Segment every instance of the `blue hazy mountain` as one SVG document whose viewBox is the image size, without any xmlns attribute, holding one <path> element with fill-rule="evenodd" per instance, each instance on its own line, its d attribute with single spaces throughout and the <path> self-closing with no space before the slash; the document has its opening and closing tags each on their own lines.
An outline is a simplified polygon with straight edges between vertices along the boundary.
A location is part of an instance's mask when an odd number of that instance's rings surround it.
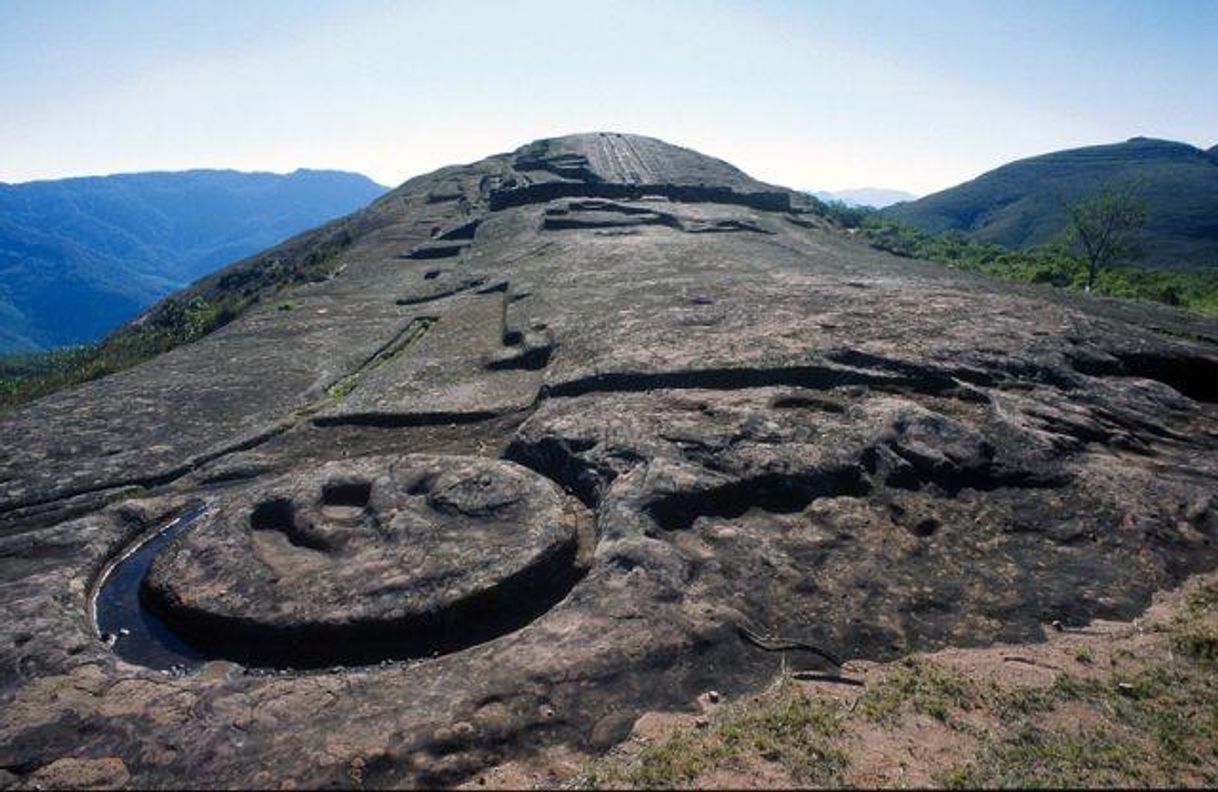
<svg viewBox="0 0 1218 792">
<path fill-rule="evenodd" d="M 0 185 L 0 354 L 51 348 L 96 340 L 162 297 L 227 264 L 257 252 L 298 233 L 362 207 L 385 192 L 385 188 L 358 174 L 335 171 L 299 170 L 286 175 L 213 170 L 194 170 L 79 178 Z"/>
<path fill-rule="evenodd" d="M 812 191 L 813 195 L 824 202 L 840 202 L 852 207 L 861 206 L 866 206 L 874 208 L 883 208 L 901 202 L 914 200 L 917 196 L 907 192 L 893 189 L 869 187 L 836 191 Z"/>
</svg>

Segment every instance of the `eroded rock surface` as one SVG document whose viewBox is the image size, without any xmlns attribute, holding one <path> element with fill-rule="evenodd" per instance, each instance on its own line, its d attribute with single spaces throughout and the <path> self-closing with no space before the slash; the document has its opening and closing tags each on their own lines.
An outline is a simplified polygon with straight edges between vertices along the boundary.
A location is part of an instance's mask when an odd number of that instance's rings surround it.
<svg viewBox="0 0 1218 792">
<path fill-rule="evenodd" d="M 219 507 L 162 552 L 143 580 L 143 594 L 150 608 L 189 643 L 216 656 L 257 664 L 289 667 L 377 662 L 463 648 L 519 627 L 566 595 L 581 571 L 580 544 L 590 541 L 584 507 L 567 499 L 553 482 L 517 465 L 489 459 L 407 456 L 362 458 L 352 462 L 332 462 L 230 493 Z"/>
<path fill-rule="evenodd" d="M 453 783 L 492 763 L 551 743 L 598 751 L 622 737 L 641 711 L 689 706 L 708 688 L 732 695 L 766 683 L 780 659 L 741 633 L 812 645 L 837 658 L 889 659 L 911 649 L 1038 639 L 1047 623 L 1136 616 L 1154 593 L 1218 562 L 1218 325 L 1167 309 L 1019 288 L 872 251 L 814 213 L 798 194 L 758 182 L 722 162 L 643 137 L 597 134 L 556 139 L 412 180 L 361 213 L 332 279 L 291 289 L 294 310 L 258 309 L 213 335 L 128 371 L 40 401 L 0 422 L 0 681 L 0 779 L 15 785 L 78 777 L 145 786 L 394 785 Z M 184 670 L 142 666 L 97 634 L 91 604 L 114 562 L 179 514 L 202 506 L 204 515 L 159 552 L 142 587 L 146 604 L 211 660 Z M 788 663 L 824 664 L 819 654 L 789 652 Z"/>
</svg>

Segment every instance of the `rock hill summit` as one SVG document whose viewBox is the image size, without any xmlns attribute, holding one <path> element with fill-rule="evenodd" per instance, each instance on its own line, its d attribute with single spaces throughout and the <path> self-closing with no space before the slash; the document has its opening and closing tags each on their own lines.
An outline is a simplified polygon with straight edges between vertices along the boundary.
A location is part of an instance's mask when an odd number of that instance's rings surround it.
<svg viewBox="0 0 1218 792">
<path fill-rule="evenodd" d="M 83 777 L 146 786 L 384 785 L 457 783 L 486 766 L 554 743 L 594 752 L 618 742 L 644 710 L 689 707 L 707 689 L 739 694 L 767 683 L 785 654 L 810 668 L 949 645 L 1038 640 L 1046 624 L 1136 616 L 1155 592 L 1218 564 L 1218 325 L 1168 309 L 1019 288 L 876 252 L 826 220 L 806 196 L 757 181 L 722 161 L 638 135 L 590 134 L 556 138 L 410 180 L 360 212 L 200 282 L 193 295 L 262 288 L 259 304 L 214 333 L 127 371 L 31 403 L 0 423 L 0 781 L 71 784 Z M 272 292 L 274 277 L 303 260 L 326 263 L 325 279 Z"/>
</svg>

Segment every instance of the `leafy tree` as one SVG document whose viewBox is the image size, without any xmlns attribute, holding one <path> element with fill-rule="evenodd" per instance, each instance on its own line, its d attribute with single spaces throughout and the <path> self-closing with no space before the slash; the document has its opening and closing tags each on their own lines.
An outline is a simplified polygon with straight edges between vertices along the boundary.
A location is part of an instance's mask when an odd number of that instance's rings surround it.
<svg viewBox="0 0 1218 792">
<path fill-rule="evenodd" d="M 851 206 L 840 200 L 833 200 L 825 202 L 820 202 L 823 215 L 835 221 L 846 228 L 860 228 L 868 218 L 877 214 L 877 210 L 866 206 Z"/>
<path fill-rule="evenodd" d="M 1058 244 L 1015 250 L 973 240 L 958 232 L 932 234 L 879 217 L 873 216 L 866 218 L 860 232 L 872 246 L 897 255 L 934 261 L 954 269 L 984 273 L 1004 280 L 1026 283 L 1041 283 L 1074 290 L 1085 289 L 1088 278 L 1088 262 L 1080 255 Z M 1218 270 L 1166 270 L 1122 265 L 1096 273 L 1093 290 L 1097 293 L 1128 299 L 1154 300 L 1212 316 L 1218 316 Z"/>
<path fill-rule="evenodd" d="M 1148 217 L 1147 203 L 1140 197 L 1141 185 L 1135 180 L 1105 187 L 1095 193 L 1065 206 L 1068 219 L 1067 234 L 1068 242 L 1082 253 L 1089 267 L 1085 291 L 1090 292 L 1095 285 L 1098 273 L 1118 261 L 1137 257 L 1139 252 L 1133 243 L 1136 232 L 1146 224 Z"/>
</svg>

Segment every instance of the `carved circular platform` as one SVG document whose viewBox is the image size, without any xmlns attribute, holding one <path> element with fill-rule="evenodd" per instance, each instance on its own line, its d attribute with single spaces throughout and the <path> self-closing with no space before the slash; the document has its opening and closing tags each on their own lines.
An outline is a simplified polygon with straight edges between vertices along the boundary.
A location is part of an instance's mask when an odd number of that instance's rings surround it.
<svg viewBox="0 0 1218 792">
<path fill-rule="evenodd" d="M 298 667 L 358 663 L 452 651 L 515 629 L 551 607 L 579 577 L 582 509 L 550 481 L 514 463 L 480 458 L 409 455 L 334 462 L 252 487 L 232 495 L 194 530 L 182 535 L 155 560 L 140 591 L 147 606 L 192 645 L 215 654 L 253 664 Z"/>
</svg>

